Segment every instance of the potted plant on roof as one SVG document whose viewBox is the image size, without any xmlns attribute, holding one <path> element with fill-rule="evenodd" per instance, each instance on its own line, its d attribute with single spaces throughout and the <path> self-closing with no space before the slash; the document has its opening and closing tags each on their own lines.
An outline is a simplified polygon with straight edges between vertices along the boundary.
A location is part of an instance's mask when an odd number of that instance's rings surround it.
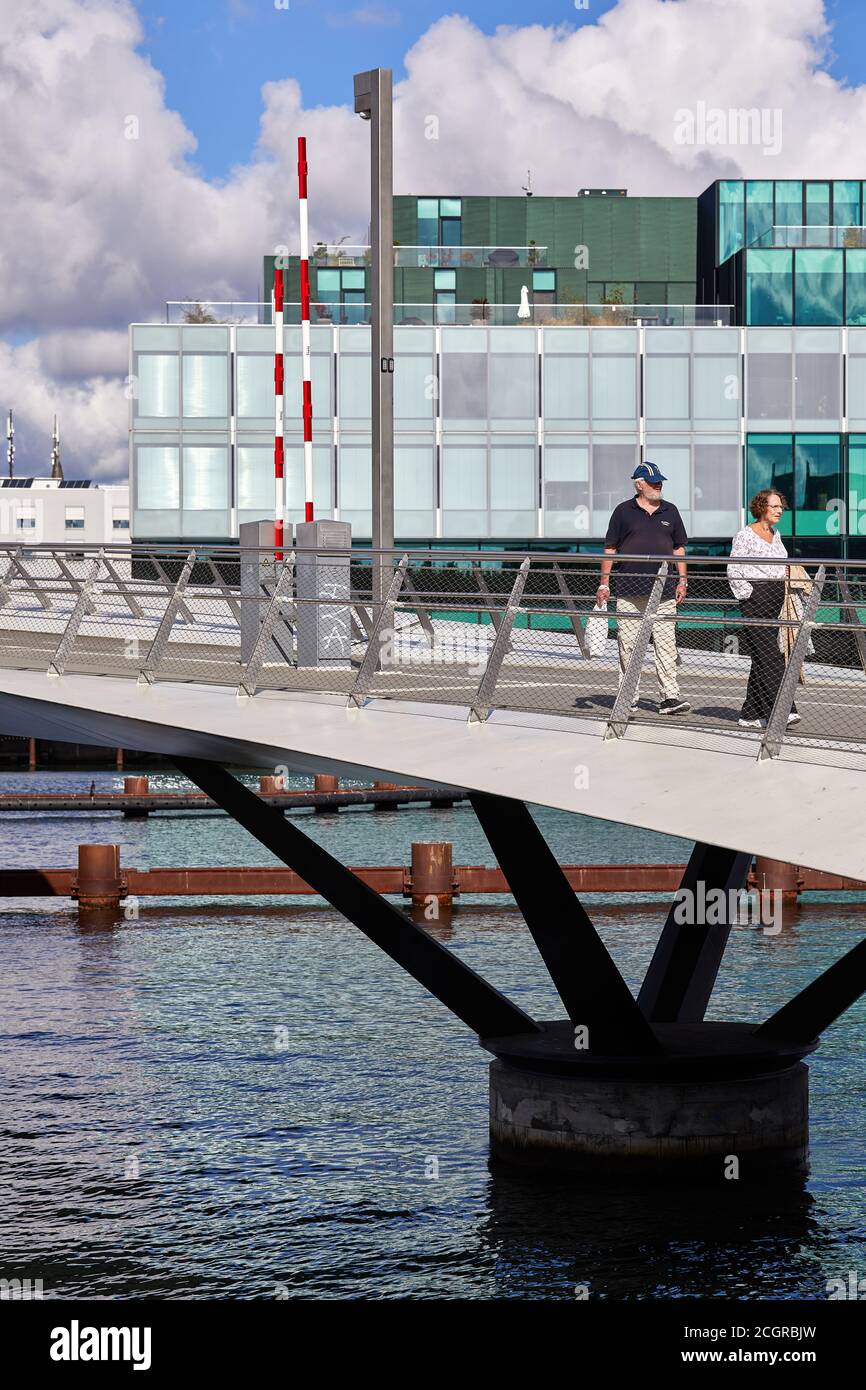
<svg viewBox="0 0 866 1390">
<path fill-rule="evenodd" d="M 533 239 L 528 242 L 528 252 L 527 261 L 530 266 L 534 266 L 538 264 L 540 260 L 540 256 L 536 241 Z"/>
</svg>

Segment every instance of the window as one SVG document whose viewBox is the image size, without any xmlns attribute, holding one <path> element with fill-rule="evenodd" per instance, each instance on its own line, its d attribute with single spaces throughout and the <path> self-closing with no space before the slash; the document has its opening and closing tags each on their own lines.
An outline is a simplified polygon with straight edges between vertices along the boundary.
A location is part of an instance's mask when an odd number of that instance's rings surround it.
<svg viewBox="0 0 866 1390">
<path fill-rule="evenodd" d="M 803 329 L 795 332 L 795 417 L 800 427 L 823 429 L 840 427 L 842 362 L 840 334 L 832 329 Z"/>
<path fill-rule="evenodd" d="M 589 445 L 585 443 L 566 445 L 553 445 L 546 443 L 544 449 L 544 532 L 546 536 L 563 536 L 573 540 L 585 538 L 589 532 Z"/>
<path fill-rule="evenodd" d="M 256 512 L 264 515 L 273 514 L 275 492 L 273 446 L 239 445 L 237 449 L 237 504 L 239 512 Z"/>
<path fill-rule="evenodd" d="M 759 237 L 771 230 L 773 223 L 773 183 L 769 180 L 753 181 L 746 183 L 746 225 L 745 240 L 747 245 L 751 244 Z"/>
<path fill-rule="evenodd" d="M 720 265 L 744 245 L 744 184 L 737 180 L 721 180 L 719 186 L 718 262 Z"/>
<path fill-rule="evenodd" d="M 853 435 L 849 436 L 848 459 L 848 485 L 847 506 L 841 512 L 841 531 L 850 535 L 866 535 L 866 435 Z M 831 517 L 830 534 L 835 533 Z M 840 529 L 839 522 L 835 527 L 836 533 Z"/>
<path fill-rule="evenodd" d="M 860 191 L 860 181 L 835 181 L 833 185 L 833 224 L 838 227 L 859 226 L 861 222 Z"/>
<path fill-rule="evenodd" d="M 446 269 L 434 270 L 434 301 L 436 308 L 436 322 L 441 323 L 453 324 L 456 319 L 456 271 Z"/>
<path fill-rule="evenodd" d="M 128 507 L 112 507 L 112 530 L 117 531 L 128 531 L 130 527 L 129 511 Z"/>
<path fill-rule="evenodd" d="M 238 352 L 236 361 L 237 379 L 237 394 L 236 413 L 239 418 L 272 418 L 274 414 L 274 355 L 243 353 Z"/>
<path fill-rule="evenodd" d="M 792 435 L 788 434 L 747 435 L 746 484 L 745 498 L 747 507 L 750 498 L 763 488 L 772 488 L 779 491 L 786 499 L 789 508 L 794 504 L 793 481 Z M 782 516 L 779 527 L 781 533 L 788 536 L 792 535 L 792 513 L 788 509 Z"/>
<path fill-rule="evenodd" d="M 179 474 L 179 451 L 177 447 L 143 445 L 138 447 L 136 472 L 137 506 L 140 510 L 178 509 L 180 501 Z"/>
<path fill-rule="evenodd" d="M 65 530 L 83 530 L 85 526 L 85 510 L 83 506 L 66 506 L 65 511 Z"/>
<path fill-rule="evenodd" d="M 556 304 L 556 272 L 552 270 L 534 270 L 532 274 L 532 289 L 533 303 L 536 309 L 546 306 L 552 306 Z M 545 315 L 541 314 L 536 321 L 544 322 Z"/>
<path fill-rule="evenodd" d="M 205 419 L 226 419 L 228 411 L 228 357 L 222 353 L 200 353 L 184 352 L 183 357 L 183 414 L 185 418 Z"/>
<path fill-rule="evenodd" d="M 27 506 L 19 507 L 16 512 L 16 529 L 21 530 L 31 530 L 36 528 L 36 513 L 35 506 Z"/>
<path fill-rule="evenodd" d="M 775 183 L 775 212 L 774 221 L 776 226 L 783 227 L 801 227 L 803 223 L 803 195 L 802 182 L 798 180 L 780 180 Z"/>
<path fill-rule="evenodd" d="M 795 289 L 796 323 L 806 325 L 836 325 L 842 323 L 843 288 L 843 251 L 828 249 L 800 249 L 795 254 Z"/>
<path fill-rule="evenodd" d="M 177 417 L 179 413 L 179 357 L 177 353 L 161 353 L 141 352 L 136 357 L 137 389 L 137 413 L 140 417 L 163 418 Z"/>
<path fill-rule="evenodd" d="M 693 483 L 694 507 L 692 515 L 692 533 L 695 538 L 706 536 L 733 535 L 740 523 L 741 463 L 741 447 L 736 437 L 700 437 L 694 442 Z"/>
<path fill-rule="evenodd" d="M 866 250 L 849 249 L 845 253 L 846 282 L 845 287 L 846 322 L 850 325 L 866 325 Z"/>
<path fill-rule="evenodd" d="M 459 445 L 446 442 L 442 451 L 442 488 L 443 532 L 444 536 L 488 535 L 487 449 L 485 445 Z"/>
<path fill-rule="evenodd" d="M 367 321 L 366 272 L 362 269 L 321 269 L 316 272 L 316 317 L 319 322 L 337 322 L 345 324 L 362 323 Z"/>
<path fill-rule="evenodd" d="M 460 246 L 462 242 L 461 232 L 462 218 L 462 200 L 449 198 L 417 199 L 417 229 L 418 245 L 431 247 L 450 246 Z"/>
<path fill-rule="evenodd" d="M 838 533 L 838 519 L 839 501 L 843 495 L 840 456 L 840 440 L 838 435 L 820 434 L 798 434 L 795 438 L 795 505 L 794 528 L 797 535 L 825 536 L 831 533 L 834 524 Z"/>
<path fill-rule="evenodd" d="M 750 325 L 790 325 L 793 320 L 793 254 L 791 250 L 777 249 L 763 250 L 751 249 L 746 254 L 746 322 Z"/>
<path fill-rule="evenodd" d="M 202 511 L 216 511 L 228 508 L 227 450 L 223 447 L 184 447 L 183 454 L 183 510 Z"/>
<path fill-rule="evenodd" d="M 830 204 L 830 186 L 828 182 L 810 182 L 806 183 L 805 190 L 806 196 L 805 200 L 806 226 L 825 227 L 831 225 Z"/>
</svg>

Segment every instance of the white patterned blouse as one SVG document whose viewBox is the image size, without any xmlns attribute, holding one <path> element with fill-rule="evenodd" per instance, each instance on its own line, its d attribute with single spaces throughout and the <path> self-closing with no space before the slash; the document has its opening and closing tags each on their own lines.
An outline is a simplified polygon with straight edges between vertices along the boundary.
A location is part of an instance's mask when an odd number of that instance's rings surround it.
<svg viewBox="0 0 866 1390">
<path fill-rule="evenodd" d="M 785 579 L 785 567 L 779 564 L 741 563 L 728 563 L 727 574 L 730 588 L 738 600 L 749 598 L 752 592 L 752 579 L 775 579 L 781 581 Z M 759 560 L 768 557 L 787 557 L 788 552 L 777 529 L 774 533 L 772 542 L 766 542 L 749 526 L 745 526 L 734 536 L 731 552 L 732 559 L 742 557 L 744 562 L 747 557 Z"/>
</svg>

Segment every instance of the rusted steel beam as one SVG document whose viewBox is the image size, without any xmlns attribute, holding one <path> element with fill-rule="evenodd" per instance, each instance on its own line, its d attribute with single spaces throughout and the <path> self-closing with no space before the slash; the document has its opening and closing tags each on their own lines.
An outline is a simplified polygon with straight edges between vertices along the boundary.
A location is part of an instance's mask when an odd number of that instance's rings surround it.
<svg viewBox="0 0 866 1390">
<path fill-rule="evenodd" d="M 242 867 L 168 868 L 142 869 L 124 868 L 123 874 L 130 896 L 282 895 L 301 896 L 314 893 L 294 871 L 284 868 Z M 677 890 L 685 867 L 681 865 L 609 865 L 562 865 L 564 875 L 575 892 L 620 893 L 667 893 Z M 72 896 L 77 871 L 69 868 L 0 869 L 0 897 Z M 420 882 L 409 866 L 359 866 L 350 870 L 366 884 L 381 893 L 413 898 L 447 892 L 443 885 Z M 451 869 L 453 896 L 472 894 L 510 894 L 507 882 L 500 868 L 474 865 L 456 865 Z M 797 869 L 802 891 L 850 892 L 866 891 L 866 882 L 813 870 Z M 755 874 L 750 874 L 749 887 L 760 887 Z"/>
</svg>

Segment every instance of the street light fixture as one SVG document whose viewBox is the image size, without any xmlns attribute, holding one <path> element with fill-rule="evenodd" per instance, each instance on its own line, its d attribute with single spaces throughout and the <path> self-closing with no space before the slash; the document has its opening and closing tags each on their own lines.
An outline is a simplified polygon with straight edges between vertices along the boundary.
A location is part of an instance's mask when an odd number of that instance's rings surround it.
<svg viewBox="0 0 866 1390">
<path fill-rule="evenodd" d="M 393 179 L 392 70 L 378 68 L 354 75 L 355 112 L 371 124 L 371 375 L 372 397 L 372 545 L 375 550 L 392 550 L 394 541 L 393 436 Z M 383 586 L 390 567 L 374 565 L 374 598 L 384 598 Z"/>
</svg>

